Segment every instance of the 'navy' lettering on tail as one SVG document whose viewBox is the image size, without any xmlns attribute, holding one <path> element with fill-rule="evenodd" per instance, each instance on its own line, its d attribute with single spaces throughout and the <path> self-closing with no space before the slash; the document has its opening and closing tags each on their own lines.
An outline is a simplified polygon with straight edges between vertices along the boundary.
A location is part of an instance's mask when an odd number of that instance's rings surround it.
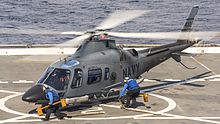
<svg viewBox="0 0 220 124">
<path fill-rule="evenodd" d="M 139 71 L 139 63 L 132 65 L 123 69 L 123 77 L 128 77 L 126 76 L 130 77 L 137 74 Z"/>
</svg>

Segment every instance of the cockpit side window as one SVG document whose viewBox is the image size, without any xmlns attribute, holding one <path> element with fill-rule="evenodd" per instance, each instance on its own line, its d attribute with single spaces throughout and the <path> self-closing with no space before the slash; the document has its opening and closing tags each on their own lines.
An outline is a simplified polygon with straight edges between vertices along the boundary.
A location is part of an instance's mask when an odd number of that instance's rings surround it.
<svg viewBox="0 0 220 124">
<path fill-rule="evenodd" d="M 81 69 L 77 68 L 79 69 L 75 69 L 74 71 L 74 75 L 73 80 L 71 86 L 72 89 L 75 88 L 81 87 L 82 83 L 82 77 L 83 73 Z"/>
<path fill-rule="evenodd" d="M 49 85 L 50 86 L 59 91 L 62 90 L 66 89 L 70 79 L 70 71 L 65 69 L 53 69 L 55 70 L 51 73 L 50 74 L 44 83 L 45 84 Z"/>
</svg>

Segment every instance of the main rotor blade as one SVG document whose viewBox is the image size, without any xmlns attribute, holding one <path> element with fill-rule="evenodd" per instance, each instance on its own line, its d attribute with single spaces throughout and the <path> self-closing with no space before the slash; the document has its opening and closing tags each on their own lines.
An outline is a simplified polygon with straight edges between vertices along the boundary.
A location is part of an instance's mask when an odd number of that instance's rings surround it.
<svg viewBox="0 0 220 124">
<path fill-rule="evenodd" d="M 69 34 L 76 35 L 82 35 L 86 32 L 72 31 L 63 32 L 57 31 L 41 30 L 24 29 L 14 29 L 2 28 L 4 29 L 0 29 L 0 34 L 28 34 L 32 35 L 30 34 L 37 35 L 35 34 L 44 35 L 49 35 L 47 34 L 51 35 L 49 34 L 53 35 L 58 34 L 71 35 Z"/>
<path fill-rule="evenodd" d="M 77 47 L 78 46 L 92 35 L 90 34 L 85 34 L 80 36 L 79 36 L 71 40 L 65 42 L 57 45 L 56 47 Z"/>
<path fill-rule="evenodd" d="M 142 15 L 148 11 L 138 10 L 119 10 L 117 11 L 116 11 L 113 13 L 106 19 L 97 27 L 94 29 L 99 30 L 104 30 L 111 29 L 125 22 L 129 21 Z"/>
<path fill-rule="evenodd" d="M 72 31 L 66 31 L 68 32 L 63 32 L 60 34 L 69 34 L 78 35 L 82 35 L 86 33 L 84 32 Z"/>
<path fill-rule="evenodd" d="M 213 40 L 220 39 L 220 32 L 208 31 L 206 32 L 162 32 L 146 33 L 131 33 L 115 32 L 108 32 L 108 36 L 109 35 L 117 37 L 132 38 L 141 38 L 158 39 L 169 39 L 190 40 L 200 39 L 203 40 Z"/>
<path fill-rule="evenodd" d="M 45 62 L 58 60 L 59 58 L 63 58 L 67 55 L 51 55 L 53 56 L 49 55 L 43 56 L 42 55 L 38 56 L 34 55 L 35 56 L 27 56 L 23 57 L 17 61 L 29 61 L 36 62 L 34 61 L 39 62 Z M 53 47 L 53 48 L 58 49 L 58 47 L 75 47 L 82 43 L 84 41 L 91 36 L 89 35 L 91 34 L 87 34 L 80 36 L 75 38 L 75 39 L 70 40 L 61 44 L 57 44 L 59 45 Z M 74 54 L 74 51 L 73 52 Z"/>
<path fill-rule="evenodd" d="M 29 55 L 27 56 L 21 56 L 18 60 L 17 58 L 16 62 L 43 62 L 41 63 L 48 62 L 54 62 L 54 61 L 62 59 L 66 57 L 68 55 Z"/>
<path fill-rule="evenodd" d="M 55 31 L 44 30 L 40 30 L 26 29 L 13 29 L 3 28 L 1 29 L 0 30 L 0 34 L 24 34 L 37 35 L 35 34 L 44 35 L 49 35 L 60 34 L 63 32 Z"/>
</svg>

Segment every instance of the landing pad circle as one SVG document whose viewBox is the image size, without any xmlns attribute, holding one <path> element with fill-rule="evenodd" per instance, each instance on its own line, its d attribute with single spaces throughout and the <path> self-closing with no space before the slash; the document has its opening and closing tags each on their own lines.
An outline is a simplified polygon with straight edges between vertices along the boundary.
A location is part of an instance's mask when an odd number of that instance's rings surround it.
<svg viewBox="0 0 220 124">
<path fill-rule="evenodd" d="M 141 112 L 141 114 L 137 114 L 125 116 L 119 116 L 101 117 L 79 117 L 65 118 L 65 120 L 91 120 L 89 121 L 96 120 L 111 120 L 122 119 L 126 119 L 130 118 L 131 119 L 135 119 L 141 117 L 150 116 L 154 114 L 158 114 L 168 112 L 172 110 L 176 107 L 176 105 L 175 101 L 167 97 L 155 94 L 148 94 L 151 96 L 156 97 L 165 101 L 168 103 L 168 106 L 165 108 L 161 110 L 157 111 L 149 111 L 141 109 L 132 109 L 132 110 Z M 36 114 L 28 114 L 13 110 L 7 107 L 6 107 L 5 103 L 9 100 L 13 98 L 17 97 L 23 94 L 23 93 L 16 92 L 12 91 L 0 90 L 0 92 L 5 92 L 10 93 L 13 95 L 9 95 L 5 97 L 0 99 L 0 109 L 5 112 L 17 115 L 20 115 L 17 117 L 4 120 L 3 119 L 0 123 L 11 122 L 31 122 L 42 121 L 40 117 Z M 101 104 L 100 106 L 116 108 L 120 109 L 120 106 L 115 105 Z M 29 117 L 36 118 L 38 119 L 24 119 Z M 55 121 L 58 119 L 55 119 L 51 121 Z M 24 120 L 21 120 L 22 119 Z"/>
</svg>

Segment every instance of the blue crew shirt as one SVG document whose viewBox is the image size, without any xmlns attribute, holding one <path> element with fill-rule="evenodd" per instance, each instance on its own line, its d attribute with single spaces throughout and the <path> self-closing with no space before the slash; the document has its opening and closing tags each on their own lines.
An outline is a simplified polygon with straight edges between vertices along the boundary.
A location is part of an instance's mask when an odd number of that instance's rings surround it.
<svg viewBox="0 0 220 124">
<path fill-rule="evenodd" d="M 134 90 L 138 88 L 139 88 L 139 86 L 137 82 L 135 81 L 137 80 L 132 79 L 128 80 L 124 85 L 123 88 L 120 93 L 120 97 L 124 96 L 127 88 L 129 90 Z"/>
<path fill-rule="evenodd" d="M 57 92 L 56 92 L 52 90 L 47 90 L 46 93 L 46 97 L 49 101 L 49 105 L 51 105 L 56 101 L 60 100 L 60 98 Z"/>
</svg>

